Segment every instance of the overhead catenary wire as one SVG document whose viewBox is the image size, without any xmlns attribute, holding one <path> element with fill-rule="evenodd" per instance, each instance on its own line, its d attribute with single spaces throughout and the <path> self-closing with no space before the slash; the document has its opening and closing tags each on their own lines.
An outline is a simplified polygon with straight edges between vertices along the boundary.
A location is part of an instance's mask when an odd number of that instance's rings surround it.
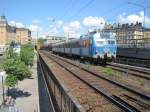
<svg viewBox="0 0 150 112">
<path fill-rule="evenodd" d="M 60 18 L 62 18 L 66 16 L 70 10 L 72 5 L 74 4 L 75 0 L 68 0 L 70 1 L 66 2 L 63 8 L 64 12 L 65 13 L 61 14 Z"/>
<path fill-rule="evenodd" d="M 73 15 L 70 17 L 70 21 L 71 20 L 74 18 L 84 10 L 90 6 L 95 0 L 89 0 L 84 6 L 79 8 L 79 10 L 77 10 L 77 12 Z"/>
</svg>

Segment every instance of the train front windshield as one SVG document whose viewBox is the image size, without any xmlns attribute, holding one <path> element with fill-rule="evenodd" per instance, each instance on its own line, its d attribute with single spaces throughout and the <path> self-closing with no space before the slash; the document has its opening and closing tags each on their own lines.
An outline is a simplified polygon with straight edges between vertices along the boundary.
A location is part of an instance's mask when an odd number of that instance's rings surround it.
<svg viewBox="0 0 150 112">
<path fill-rule="evenodd" d="M 102 32 L 94 34 L 94 37 L 97 39 L 101 38 L 102 39 L 115 39 L 115 35 L 113 33 L 109 32 Z"/>
<path fill-rule="evenodd" d="M 110 39 L 114 39 L 115 37 L 113 33 L 107 32 L 101 32 L 100 35 L 101 38 Z"/>
<path fill-rule="evenodd" d="M 108 42 L 107 40 L 108 44 L 114 45 L 115 43 L 115 41 L 113 40 L 108 40 Z"/>
</svg>

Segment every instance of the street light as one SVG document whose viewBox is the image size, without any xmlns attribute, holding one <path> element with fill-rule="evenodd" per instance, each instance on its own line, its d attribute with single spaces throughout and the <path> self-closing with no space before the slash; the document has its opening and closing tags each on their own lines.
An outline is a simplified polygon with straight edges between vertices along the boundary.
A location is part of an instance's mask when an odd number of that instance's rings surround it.
<svg viewBox="0 0 150 112">
<path fill-rule="evenodd" d="M 143 28 L 144 26 L 143 31 L 143 36 L 144 38 L 144 34 L 145 22 L 145 12 L 147 8 L 150 8 L 148 5 L 147 7 L 140 4 L 135 3 L 131 2 L 129 2 L 127 3 L 133 5 L 143 8 L 144 13 L 143 22 Z"/>
<path fill-rule="evenodd" d="M 2 83 L 3 95 L 3 104 L 4 102 L 4 96 L 5 98 L 4 93 L 4 85 L 3 78 L 6 74 L 6 72 L 4 71 L 0 71 L 0 75 L 2 78 Z"/>
</svg>

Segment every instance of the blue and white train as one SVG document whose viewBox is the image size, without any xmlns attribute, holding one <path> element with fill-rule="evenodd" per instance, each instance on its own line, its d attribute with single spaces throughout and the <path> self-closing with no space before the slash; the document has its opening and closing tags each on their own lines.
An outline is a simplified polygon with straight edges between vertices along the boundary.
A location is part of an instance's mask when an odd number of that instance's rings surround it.
<svg viewBox="0 0 150 112">
<path fill-rule="evenodd" d="M 79 38 L 81 39 L 77 39 L 62 43 L 56 44 L 52 46 L 52 50 L 54 53 L 68 55 L 74 57 L 84 58 L 94 62 L 102 62 L 111 61 L 116 58 L 116 49 L 117 51 L 116 39 L 114 35 L 112 33 L 108 32 L 97 32 L 99 33 L 84 35 Z"/>
</svg>

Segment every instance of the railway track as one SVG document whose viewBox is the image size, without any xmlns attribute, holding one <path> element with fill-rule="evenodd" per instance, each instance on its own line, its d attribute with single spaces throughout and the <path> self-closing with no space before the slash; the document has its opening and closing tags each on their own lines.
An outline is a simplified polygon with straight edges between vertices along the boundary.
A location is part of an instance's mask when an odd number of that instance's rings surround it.
<svg viewBox="0 0 150 112">
<path fill-rule="evenodd" d="M 143 78 L 149 80 L 150 80 L 150 69 L 141 67 L 132 66 L 123 64 L 115 63 L 107 63 L 107 66 L 115 70 L 123 72 L 129 74 L 133 75 L 137 77 Z"/>
<path fill-rule="evenodd" d="M 76 77 L 85 83 L 96 91 L 100 94 L 107 98 L 110 101 L 125 111 L 132 112 L 149 111 L 150 109 L 149 100 L 150 102 L 150 96 L 142 93 L 142 92 L 137 91 L 132 89 L 127 86 L 117 82 L 109 79 L 100 75 L 101 74 L 95 74 L 95 73 L 72 63 L 65 60 L 64 59 L 54 55 L 49 56 L 51 55 L 45 53 L 48 57 L 52 59 L 58 64 L 62 67 L 67 70 L 71 73 Z M 133 99 L 131 100 L 129 99 L 130 96 Z M 127 97 L 128 95 L 129 97 Z"/>
<path fill-rule="evenodd" d="M 77 98 L 80 103 L 81 106 L 84 107 L 85 111 L 88 112 L 93 112 L 108 111 L 112 110 L 112 112 L 120 112 L 120 109 L 107 100 L 101 95 L 97 93 L 87 85 L 74 76 L 63 68 L 56 63 L 52 60 L 48 58 L 44 58 L 46 57 L 42 55 L 44 54 L 40 54 L 42 57 L 46 62 L 46 64 L 51 66 L 51 71 L 53 72 L 53 75 L 49 75 L 47 76 L 52 76 L 52 78 L 54 74 L 55 78 L 56 76 L 58 80 L 64 84 L 61 85 L 64 85 L 67 90 L 65 91 L 72 94 L 74 98 Z M 61 99 L 58 94 L 56 90 L 57 90 L 55 85 L 55 93 L 57 101 L 60 102 L 62 102 Z M 52 87 L 53 89 L 53 84 L 51 83 L 50 83 Z M 45 70 L 43 71 L 46 71 L 46 68 L 44 68 Z M 72 111 L 70 112 L 74 112 L 76 111 Z M 65 104 L 60 104 L 62 105 L 64 105 Z M 61 95 L 60 95 L 61 97 L 63 96 Z M 48 80 L 50 80 L 49 78 Z M 85 94 L 86 92 L 86 96 Z M 59 104 L 61 103 L 57 103 Z M 68 112 L 67 110 L 66 112 Z"/>
</svg>

